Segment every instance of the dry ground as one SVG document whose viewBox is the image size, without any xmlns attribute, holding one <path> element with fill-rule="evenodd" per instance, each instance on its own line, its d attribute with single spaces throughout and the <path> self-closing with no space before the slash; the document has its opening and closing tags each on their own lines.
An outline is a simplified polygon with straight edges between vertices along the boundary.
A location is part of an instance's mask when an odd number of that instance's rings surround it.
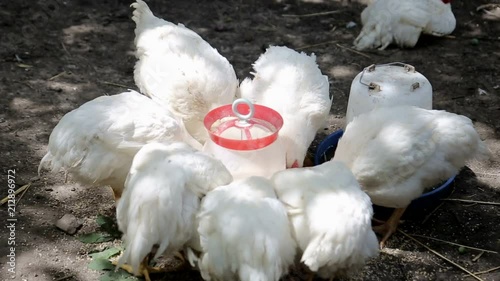
<svg viewBox="0 0 500 281">
<path fill-rule="evenodd" d="M 134 88 L 133 25 L 129 0 L 41 0 L 0 1 L 0 92 L 2 96 L 0 103 L 1 198 L 7 194 L 7 172 L 15 168 L 17 187 L 33 182 L 16 208 L 16 280 L 98 280 L 101 273 L 87 268 L 90 252 L 101 250 L 120 241 L 97 244 L 84 244 L 54 227 L 54 222 L 67 212 L 82 220 L 83 226 L 77 234 L 94 232 L 97 227 L 95 221 L 97 214 L 114 215 L 113 199 L 106 188 L 88 188 L 69 182 L 65 184 L 62 174 L 37 176 L 37 166 L 45 151 L 51 130 L 65 113 L 98 96 L 124 91 L 119 85 Z M 158 15 L 175 23 L 180 22 L 199 33 L 233 64 L 240 80 L 248 75 L 251 65 L 268 45 L 284 45 L 316 54 L 321 70 L 330 77 L 334 99 L 329 126 L 325 132 L 319 135 L 313 146 L 328 133 L 342 127 L 351 81 L 357 73 L 370 64 L 400 61 L 412 64 L 431 81 L 434 89 L 434 107 L 462 114 L 471 118 L 494 154 L 492 162 L 472 165 L 457 177 L 453 198 L 500 202 L 499 165 L 500 143 L 499 139 L 500 121 L 500 26 L 499 21 L 485 19 L 476 7 L 489 1 L 452 1 L 458 24 L 452 38 L 423 38 L 416 48 L 409 50 L 391 49 L 358 54 L 348 49 L 360 29 L 359 18 L 363 5 L 352 1 L 266 1 L 262 0 L 242 1 L 168 1 L 150 0 L 150 7 Z M 401 226 L 404 231 L 495 251 L 500 251 L 499 206 L 446 202 L 423 224 L 422 219 L 408 220 Z M 399 233 L 390 240 L 387 248 L 360 273 L 353 280 L 474 280 L 462 271 Z M 483 271 L 500 265 L 499 254 L 486 253 L 475 259 L 480 252 L 475 250 L 461 251 L 455 246 L 420 238 L 431 247 L 472 272 Z M 7 229 L 3 227 L 0 233 L 0 279 L 9 280 L 6 264 L 8 251 Z M 177 274 L 155 276 L 155 280 L 201 280 L 195 272 L 185 271 Z M 484 280 L 500 280 L 500 270 L 479 275 Z M 293 17 L 285 15 L 299 15 L 337 10 L 335 14 L 307 17 Z M 298 269 L 284 280 L 301 280 L 304 276 Z M 1 218 L 7 218 L 7 206 L 3 205 L 0 212 Z M 351 20 L 359 25 L 352 28 L 345 28 Z"/>
</svg>

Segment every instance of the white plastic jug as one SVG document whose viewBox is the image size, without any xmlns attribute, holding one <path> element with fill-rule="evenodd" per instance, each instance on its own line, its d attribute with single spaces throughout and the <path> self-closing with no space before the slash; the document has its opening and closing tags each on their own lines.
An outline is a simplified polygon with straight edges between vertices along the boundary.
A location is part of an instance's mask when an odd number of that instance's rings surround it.
<svg viewBox="0 0 500 281">
<path fill-rule="evenodd" d="M 425 76 L 416 71 L 412 65 L 397 62 L 393 63 L 368 66 L 353 79 L 351 86 L 346 115 L 346 125 L 350 122 L 358 115 L 372 110 L 379 107 L 386 106 L 411 105 L 427 109 L 432 109 L 432 86 Z"/>
<path fill-rule="evenodd" d="M 264 106 L 252 104 L 248 99 L 238 99 L 231 105 L 225 105 L 212 110 L 205 116 L 204 123 L 210 137 L 204 144 L 203 151 L 209 153 L 221 161 L 231 173 L 234 179 L 240 179 L 252 176 L 261 176 L 270 178 L 275 172 L 286 169 L 286 153 L 278 137 L 278 133 L 283 124 L 283 120 L 280 114 L 274 110 Z"/>
</svg>

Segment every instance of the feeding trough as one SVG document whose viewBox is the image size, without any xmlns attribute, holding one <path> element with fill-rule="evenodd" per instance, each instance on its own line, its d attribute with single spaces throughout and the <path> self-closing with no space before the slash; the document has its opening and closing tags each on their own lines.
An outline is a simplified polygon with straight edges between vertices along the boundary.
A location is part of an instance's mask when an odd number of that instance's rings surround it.
<svg viewBox="0 0 500 281">
<path fill-rule="evenodd" d="M 251 103 L 248 99 L 238 99 L 231 104 L 222 106 L 214 109 L 205 116 L 204 123 L 210 137 L 203 147 L 203 151 L 211 154 L 222 162 L 232 174 L 234 179 L 244 178 L 250 176 L 261 176 L 270 178 L 275 172 L 286 169 L 286 159 L 284 147 L 280 143 L 278 136 L 279 131 L 283 125 L 283 120 L 280 114 L 274 110 L 268 107 Z"/>
</svg>

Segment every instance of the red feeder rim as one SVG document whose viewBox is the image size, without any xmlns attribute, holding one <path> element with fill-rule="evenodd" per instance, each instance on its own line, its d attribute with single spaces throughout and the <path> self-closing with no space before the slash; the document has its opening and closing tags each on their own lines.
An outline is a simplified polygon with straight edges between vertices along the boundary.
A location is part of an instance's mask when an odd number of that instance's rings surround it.
<svg viewBox="0 0 500 281">
<path fill-rule="evenodd" d="M 260 138 L 243 140 L 226 138 L 217 134 L 217 130 L 212 130 L 212 125 L 217 121 L 227 117 L 238 117 L 232 110 L 232 104 L 227 105 L 221 106 L 210 111 L 204 118 L 204 125 L 207 130 L 211 140 L 216 144 L 228 149 L 245 151 L 261 149 L 273 143 L 277 139 L 279 131 L 283 125 L 283 119 L 277 111 L 265 106 L 254 104 L 254 110 L 253 119 L 265 120 L 274 126 L 275 131 L 265 137 Z M 250 106 L 245 103 L 240 103 L 236 105 L 237 110 L 240 114 L 245 115 L 250 113 Z"/>
</svg>

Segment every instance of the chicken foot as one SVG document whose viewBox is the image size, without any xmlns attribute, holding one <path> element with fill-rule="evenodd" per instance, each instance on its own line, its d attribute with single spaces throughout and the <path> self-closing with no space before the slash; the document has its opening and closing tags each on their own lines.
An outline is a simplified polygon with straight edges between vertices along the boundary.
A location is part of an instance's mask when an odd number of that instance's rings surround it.
<svg viewBox="0 0 500 281">
<path fill-rule="evenodd" d="M 184 257 L 180 252 L 177 252 L 173 255 L 177 258 L 181 259 L 182 264 L 173 268 L 160 267 L 154 266 L 149 265 L 151 259 L 153 255 L 151 254 L 147 255 L 139 266 L 139 272 L 137 276 L 141 276 L 144 277 L 145 281 L 151 281 L 150 274 L 165 273 L 178 271 L 184 269 L 186 264 Z M 132 266 L 127 264 L 123 264 L 118 266 L 132 275 L 135 275 Z M 118 265 L 117 259 L 116 261 L 112 261 L 112 265 Z"/>
<path fill-rule="evenodd" d="M 381 235 L 382 235 L 382 237 L 380 241 L 380 247 L 381 249 L 385 247 L 385 244 L 388 239 L 397 229 L 397 227 L 400 221 L 400 219 L 404 213 L 406 209 L 406 207 L 404 208 L 396 208 L 389 218 L 384 224 L 377 226 L 373 226 L 373 231 Z"/>
<path fill-rule="evenodd" d="M 163 269 L 157 267 L 153 267 L 149 266 L 150 255 L 147 255 L 144 259 L 139 266 L 139 270 L 137 276 L 141 276 L 144 277 L 145 281 L 151 281 L 150 277 L 150 273 L 154 274 L 157 273 L 163 272 Z M 113 260 L 112 264 L 119 267 L 132 275 L 136 275 L 131 265 L 125 264 L 118 265 L 118 260 Z"/>
</svg>

